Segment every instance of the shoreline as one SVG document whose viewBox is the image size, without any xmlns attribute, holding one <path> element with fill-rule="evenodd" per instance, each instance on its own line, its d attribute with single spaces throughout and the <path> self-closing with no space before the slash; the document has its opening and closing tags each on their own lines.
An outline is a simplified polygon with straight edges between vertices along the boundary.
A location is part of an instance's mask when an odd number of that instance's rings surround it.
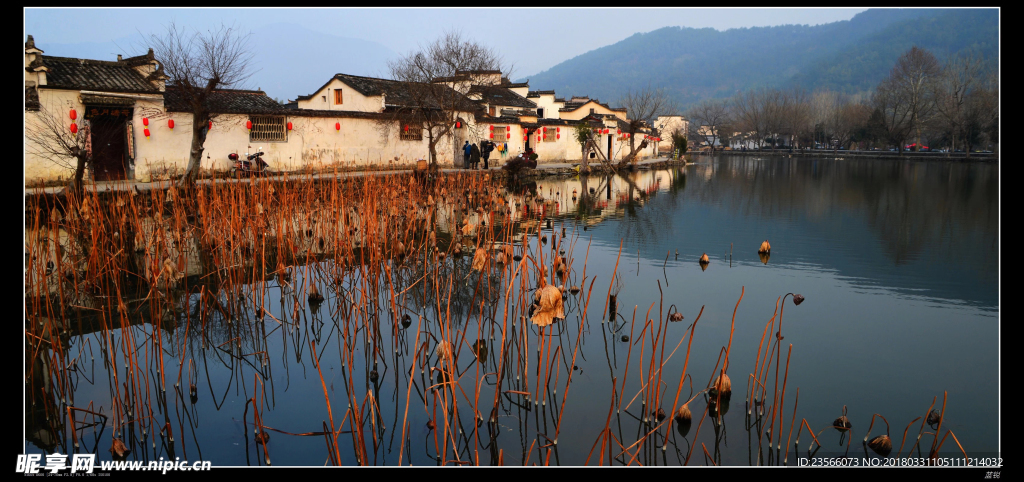
<svg viewBox="0 0 1024 482">
<path fill-rule="evenodd" d="M 775 151 L 737 150 L 717 151 L 713 154 L 697 152 L 690 152 L 686 155 L 694 158 L 707 156 L 730 155 L 764 157 L 780 157 L 784 158 L 799 157 L 814 157 L 833 160 L 842 160 L 848 158 L 929 161 L 968 162 L 982 162 L 999 163 L 999 153 L 973 153 L 969 158 L 961 153 L 947 157 L 946 153 L 932 152 L 912 152 L 904 151 L 902 155 L 891 151 L 852 151 L 840 150 L 835 152 L 818 150 L 814 151 L 808 151 L 781 149 Z"/>
</svg>

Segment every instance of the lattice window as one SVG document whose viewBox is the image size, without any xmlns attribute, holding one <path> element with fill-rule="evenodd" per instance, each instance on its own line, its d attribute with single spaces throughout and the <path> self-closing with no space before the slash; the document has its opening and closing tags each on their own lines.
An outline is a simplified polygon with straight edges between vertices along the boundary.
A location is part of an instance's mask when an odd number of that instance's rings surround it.
<svg viewBox="0 0 1024 482">
<path fill-rule="evenodd" d="M 250 132 L 250 142 L 262 142 L 287 141 L 286 121 L 285 117 L 273 116 L 251 116 L 252 128 Z"/>
<path fill-rule="evenodd" d="M 342 90 L 338 89 L 334 91 L 334 103 L 335 105 L 339 105 L 343 104 L 343 97 Z"/>
<path fill-rule="evenodd" d="M 506 136 L 508 132 L 508 127 L 494 127 L 493 134 L 493 139 L 488 139 L 499 142 L 506 141 Z"/>
<path fill-rule="evenodd" d="M 422 127 L 417 126 L 412 124 L 403 124 L 400 131 L 400 140 L 413 141 L 421 141 L 423 137 Z"/>
<path fill-rule="evenodd" d="M 558 140 L 561 133 L 559 132 L 558 127 L 546 127 L 546 131 L 544 127 L 540 127 L 542 142 L 555 142 Z"/>
</svg>

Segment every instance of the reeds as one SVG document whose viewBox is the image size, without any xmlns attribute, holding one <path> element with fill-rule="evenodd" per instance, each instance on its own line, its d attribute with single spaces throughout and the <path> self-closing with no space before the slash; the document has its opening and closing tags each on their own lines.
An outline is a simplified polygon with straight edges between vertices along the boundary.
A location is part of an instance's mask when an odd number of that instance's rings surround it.
<svg viewBox="0 0 1024 482">
<path fill-rule="evenodd" d="M 27 422 L 54 439 L 52 450 L 93 450 L 100 439 L 111 445 L 114 456 L 147 458 L 216 453 L 204 438 L 211 415 L 243 400 L 244 447 L 248 462 L 270 464 L 270 452 L 297 437 L 323 437 L 321 460 L 332 465 L 561 463 L 558 447 L 564 419 L 580 404 L 591 403 L 572 382 L 598 376 L 601 361 L 584 360 L 583 345 L 598 327 L 611 343 L 608 359 L 611 398 L 604 426 L 583 427 L 594 432 L 597 464 L 663 464 L 670 446 L 679 452 L 678 464 L 688 464 L 705 418 L 711 414 L 716 443 L 700 444 L 711 464 L 722 458 L 718 441 L 725 430 L 734 332 L 747 326 L 736 316 L 746 288 L 736 301 L 728 340 L 705 340 L 723 345 L 705 388 L 683 400 L 680 393 L 691 369 L 695 332 L 705 308 L 664 309 L 662 299 L 644 298 L 629 312 L 620 295 L 619 257 L 610 273 L 588 270 L 589 251 L 580 263 L 579 230 L 572 220 L 545 215 L 562 196 L 499 191 L 499 180 L 460 174 L 425 181 L 402 175 L 213 183 L 186 190 L 166 186 L 142 192 L 131 189 L 85 193 L 84 198 L 37 204 L 26 219 L 33 241 L 26 243 L 26 400 L 35 407 Z M 780 383 L 782 311 L 765 324 L 753 372 L 747 376 L 748 411 L 768 411 L 751 423 L 759 439 L 780 444 L 791 347 Z M 87 363 L 98 365 L 96 386 L 106 385 L 110 394 L 96 404 L 110 408 L 106 415 L 87 408 L 77 388 Z M 291 406 L 289 386 L 305 382 L 314 369 L 325 404 Z M 687 347 L 671 406 L 666 399 L 679 367 L 669 362 L 685 340 Z M 296 427 L 269 428 L 281 410 L 309 411 L 286 419 Z M 609 282 L 603 308 L 593 298 L 594 283 Z M 87 438 L 81 414 L 110 420 L 90 425 L 95 442 Z M 692 325 L 680 327 L 684 310 L 697 311 Z M 942 447 L 940 411 L 932 454 Z M 590 323 L 587 310 L 599 308 L 600 325 Z M 680 449 L 677 432 L 689 445 Z M 797 417 L 794 403 L 789 433 Z"/>
</svg>

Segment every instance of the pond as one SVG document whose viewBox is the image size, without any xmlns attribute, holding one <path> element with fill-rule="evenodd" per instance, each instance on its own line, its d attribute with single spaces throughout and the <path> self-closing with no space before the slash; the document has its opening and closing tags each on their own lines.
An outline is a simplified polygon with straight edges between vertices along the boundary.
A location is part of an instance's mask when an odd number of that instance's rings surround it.
<svg viewBox="0 0 1024 482">
<path fill-rule="evenodd" d="M 889 433 L 892 454 L 927 457 L 934 445 L 945 456 L 999 457 L 999 166 L 971 163 L 726 157 L 686 165 L 614 176 L 542 177 L 518 184 L 471 174 L 445 176 L 433 183 L 401 175 L 336 182 L 212 186 L 191 195 L 175 191 L 99 196 L 62 214 L 42 207 L 26 225 L 26 440 L 28 452 L 95 453 L 100 460 L 208 459 L 215 466 L 276 465 L 713 465 L 795 465 L 799 456 L 880 456 L 862 441 Z M 724 367 L 732 386 L 731 398 L 708 394 Z M 845 433 L 832 427 L 844 413 L 852 428 Z M 672 415 L 688 400 L 691 422 Z M 112 453 L 115 438 L 130 452 Z M 942 419 L 926 421 L 930 408 Z M 757 252 L 766 239 L 771 252 Z"/>
</svg>

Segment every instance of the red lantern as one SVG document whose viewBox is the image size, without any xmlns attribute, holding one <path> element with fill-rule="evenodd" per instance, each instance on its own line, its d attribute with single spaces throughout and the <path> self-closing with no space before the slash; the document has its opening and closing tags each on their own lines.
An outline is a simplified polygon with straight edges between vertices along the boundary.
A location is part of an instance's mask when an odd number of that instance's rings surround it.
<svg viewBox="0 0 1024 482">
<path fill-rule="evenodd" d="M 208 130 L 212 130 L 212 120 L 208 122 Z"/>
<path fill-rule="evenodd" d="M 604 132 L 604 134 L 609 134 L 610 130 L 609 129 L 605 129 Z"/>
<path fill-rule="evenodd" d="M 247 120 L 246 123 L 247 130 L 250 130 L 250 132 L 252 128 L 252 124 L 251 120 Z"/>
<path fill-rule="evenodd" d="M 70 130 L 72 134 L 77 134 L 78 130 L 78 128 L 77 124 L 73 123 L 70 126 Z"/>
<path fill-rule="evenodd" d="M 144 128 L 144 134 L 147 139 L 150 137 L 150 132 L 148 128 Z"/>
<path fill-rule="evenodd" d="M 556 134 L 556 139 L 560 139 L 560 134 Z"/>
<path fill-rule="evenodd" d="M 69 115 L 70 115 L 70 119 L 74 121 L 75 120 L 77 119 L 77 113 L 75 109 L 71 109 Z"/>
<path fill-rule="evenodd" d="M 618 135 L 621 135 L 622 134 L 621 129 L 618 129 L 617 132 Z"/>
<path fill-rule="evenodd" d="M 144 117 L 143 117 L 142 121 L 143 125 L 147 127 L 149 126 L 149 122 L 148 118 Z"/>
<path fill-rule="evenodd" d="M 508 134 L 507 132 L 507 139 L 510 139 L 511 137 L 510 131 Z"/>
<path fill-rule="evenodd" d="M 174 126 L 174 121 L 173 119 L 169 119 L 168 122 L 168 127 L 173 130 Z"/>
<path fill-rule="evenodd" d="M 289 131 L 292 130 L 293 126 L 292 122 L 288 122 L 287 124 L 287 128 Z"/>
<path fill-rule="evenodd" d="M 543 129 L 544 134 L 545 133 L 547 132 L 547 128 L 545 126 Z"/>
<path fill-rule="evenodd" d="M 556 127 L 556 133 L 560 133 L 560 128 Z"/>
<path fill-rule="evenodd" d="M 493 131 L 494 130 L 494 126 L 492 125 L 490 125 L 489 128 L 489 130 Z"/>
<path fill-rule="evenodd" d="M 492 131 L 490 134 L 490 138 L 492 139 L 494 138 L 494 134 Z"/>
<path fill-rule="evenodd" d="M 456 128 L 460 128 L 462 127 L 461 122 L 457 121 L 455 125 Z"/>
<path fill-rule="evenodd" d="M 404 131 L 408 133 L 409 127 L 408 125 L 404 125 Z"/>
<path fill-rule="evenodd" d="M 523 139 L 525 143 L 528 140 L 528 136 L 524 136 L 524 138 Z"/>
</svg>

